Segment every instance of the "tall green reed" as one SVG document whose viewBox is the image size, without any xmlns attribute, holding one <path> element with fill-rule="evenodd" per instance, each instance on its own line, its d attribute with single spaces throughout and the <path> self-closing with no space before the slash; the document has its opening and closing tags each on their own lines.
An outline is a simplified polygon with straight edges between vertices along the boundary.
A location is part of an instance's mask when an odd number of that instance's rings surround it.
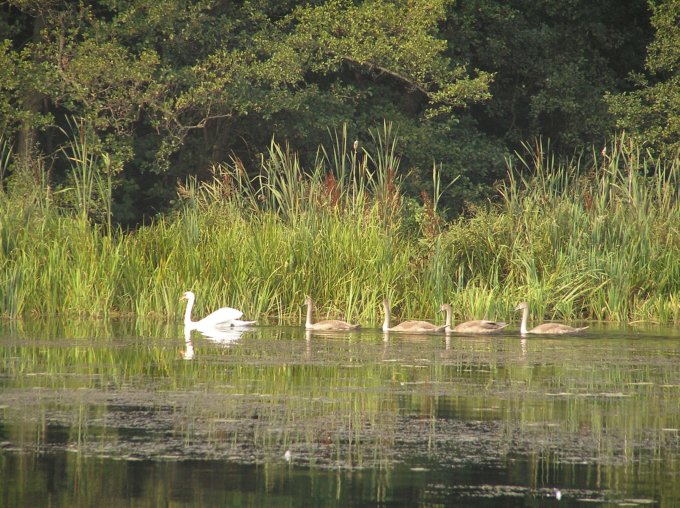
<svg viewBox="0 0 680 508">
<path fill-rule="evenodd" d="M 101 213 L 105 215 L 109 233 L 111 232 L 112 194 L 112 162 L 110 156 L 103 151 L 92 127 L 82 119 L 73 118 L 67 118 L 69 130 L 63 131 L 67 138 L 66 144 L 61 146 L 60 150 L 69 163 L 71 169 L 70 174 L 74 187 L 63 191 L 72 191 L 77 213 L 81 220 L 85 221 Z"/>
<path fill-rule="evenodd" d="M 676 278 L 680 245 L 676 233 L 680 224 L 680 209 L 678 205 L 678 162 L 654 160 L 622 135 L 613 139 L 602 153 L 593 152 L 588 163 L 582 158 L 555 165 L 544 155 L 540 146 L 534 151 L 531 168 L 521 159 L 524 169 L 531 177 L 517 177 L 514 167 L 502 191 L 503 208 L 513 215 L 518 230 L 511 243 L 514 255 L 511 264 L 513 271 L 507 282 L 518 290 L 523 287 L 526 298 L 537 304 L 544 302 L 564 309 L 555 314 L 569 317 L 584 316 L 600 319 L 624 320 L 636 317 L 652 319 L 652 315 L 639 316 L 640 304 L 648 299 L 661 300 L 669 298 L 680 290 L 680 279 Z M 564 284 L 556 283 L 561 279 L 574 281 Z"/>
<path fill-rule="evenodd" d="M 0 315 L 75 313 L 110 316 L 119 313 L 177 318 L 185 308 L 179 297 L 187 288 L 197 292 L 196 316 L 222 305 L 239 306 L 250 319 L 299 322 L 305 294 L 316 299 L 318 317 L 340 317 L 375 325 L 382 319 L 380 301 L 389 296 L 396 317 L 441 318 L 436 311 L 445 300 L 454 304 L 456 320 L 482 317 L 512 319 L 514 304 L 528 299 L 537 318 L 680 321 L 680 217 L 677 161 L 654 160 L 623 137 L 613 139 L 606 151 L 559 162 L 540 144 L 511 164 L 497 204 L 472 208 L 470 214 L 445 225 L 438 216 L 438 166 L 433 171 L 435 193 L 416 206 L 402 194 L 397 144 L 388 124 L 374 134 L 373 151 L 355 146 L 346 129 L 331 135 L 331 148 L 320 148 L 312 168 L 304 168 L 295 154 L 274 142 L 258 168 L 247 170 L 238 159 L 215 167 L 211 181 L 188 180 L 179 189 L 180 209 L 126 234 L 82 218 L 95 198 L 83 193 L 83 208 L 70 213 L 58 208 L 28 211 L 27 205 L 8 206 L 10 195 L 0 198 Z M 91 160 L 81 152 L 74 160 Z M 103 177 L 101 164 L 95 172 Z"/>
</svg>

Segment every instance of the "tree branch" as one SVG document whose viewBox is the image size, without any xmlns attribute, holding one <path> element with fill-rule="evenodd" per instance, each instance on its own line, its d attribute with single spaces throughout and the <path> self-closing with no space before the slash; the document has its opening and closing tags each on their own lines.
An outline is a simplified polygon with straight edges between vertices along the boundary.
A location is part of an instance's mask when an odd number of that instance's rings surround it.
<svg viewBox="0 0 680 508">
<path fill-rule="evenodd" d="M 197 124 L 193 125 L 187 125 L 179 124 L 182 130 L 186 131 L 194 129 L 200 129 L 205 128 L 207 122 L 211 120 L 225 118 L 229 118 L 233 116 L 232 113 L 225 113 L 227 114 L 211 115 L 207 116 L 201 119 Z"/>
<path fill-rule="evenodd" d="M 421 85 L 409 78 L 401 74 L 372 62 L 362 62 L 343 55 L 342 59 L 347 62 L 359 67 L 367 68 L 370 70 L 376 70 L 406 84 L 413 89 L 418 91 L 429 97 L 430 92 Z"/>
</svg>

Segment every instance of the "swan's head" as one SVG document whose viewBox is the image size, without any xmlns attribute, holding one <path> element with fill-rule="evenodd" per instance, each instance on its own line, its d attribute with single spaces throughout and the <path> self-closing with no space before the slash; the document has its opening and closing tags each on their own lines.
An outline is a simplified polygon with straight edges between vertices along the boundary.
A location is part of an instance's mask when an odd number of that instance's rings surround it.
<svg viewBox="0 0 680 508">
<path fill-rule="evenodd" d="M 193 300 L 195 297 L 194 293 L 190 291 L 188 291 L 184 293 L 183 292 L 182 299 L 189 300 Z"/>
<path fill-rule="evenodd" d="M 440 312 L 452 311 L 452 307 L 451 304 L 442 304 L 440 307 Z"/>
<path fill-rule="evenodd" d="M 516 306 L 515 311 L 523 310 L 529 307 L 527 302 L 521 302 Z"/>
<path fill-rule="evenodd" d="M 312 305 L 312 298 L 310 296 L 306 296 L 304 302 L 305 305 Z"/>
</svg>

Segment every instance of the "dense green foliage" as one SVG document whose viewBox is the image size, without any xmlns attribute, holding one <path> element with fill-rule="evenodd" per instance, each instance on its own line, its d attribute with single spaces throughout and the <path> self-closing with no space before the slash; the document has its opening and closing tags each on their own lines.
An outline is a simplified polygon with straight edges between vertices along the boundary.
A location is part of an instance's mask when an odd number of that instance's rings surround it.
<svg viewBox="0 0 680 508">
<path fill-rule="evenodd" d="M 650 146 L 656 152 L 672 157 L 680 153 L 680 2 L 676 1 L 652 3 L 653 13 L 651 21 L 655 30 L 654 37 L 647 54 L 645 66 L 649 76 L 638 74 L 630 77 L 640 84 L 635 91 L 610 97 L 611 108 L 617 116 L 619 126 L 628 129 L 637 137 L 638 141 Z"/>
<path fill-rule="evenodd" d="M 92 152 L 113 184 L 111 210 L 115 222 L 130 224 L 170 208 L 177 180 L 193 174 L 205 179 L 213 165 L 238 159 L 252 175 L 273 138 L 294 150 L 305 164 L 313 164 L 317 147 L 328 142 L 327 131 L 347 125 L 350 137 L 371 151 L 375 147 L 362 135 L 387 119 L 399 133 L 401 163 L 408 174 L 404 189 L 413 196 L 432 190 L 429 176 L 433 161 L 441 165 L 442 182 L 458 181 L 442 196 L 448 209 L 456 212 L 490 194 L 494 182 L 505 175 L 504 157 L 535 136 L 548 137 L 557 153 L 570 155 L 593 143 L 600 147 L 617 123 L 639 135 L 640 140 L 664 154 L 677 145 L 677 74 L 678 2 L 551 0 L 364 0 L 235 2 L 218 0 L 99 0 L 81 3 L 51 0 L 4 0 L 0 6 L 0 135 L 17 155 L 3 170 L 4 185 L 16 174 L 26 172 L 56 188 L 72 184 L 71 168 L 60 150 L 70 118 L 82 119 L 93 134 Z"/>
<path fill-rule="evenodd" d="M 460 316 L 509 316 L 514 302 L 527 297 L 543 314 L 572 318 L 679 320 L 677 169 L 680 133 L 679 0 L 632 1 L 368 0 L 227 2 L 216 0 L 101 0 L 90 2 L 11 0 L 0 2 L 0 303 L 0 315 L 61 312 L 177 314 L 177 295 L 188 288 L 210 296 L 205 305 L 237 301 L 251 316 L 296 317 L 304 294 L 315 296 L 321 308 L 369 323 L 379 319 L 377 301 L 389 294 L 397 314 L 433 316 L 439 302 L 454 298 Z"/>
<path fill-rule="evenodd" d="M 640 151 L 627 138 L 617 139 L 605 152 L 561 165 L 538 144 L 525 165 L 534 175 L 526 178 L 515 168 L 510 168 L 508 183 L 501 188 L 499 202 L 447 225 L 437 213 L 441 188 L 436 165 L 431 176 L 437 192 L 423 208 L 402 193 L 396 144 L 387 128 L 374 141 L 382 150 L 359 158 L 340 135 L 334 148 L 322 151 L 314 167 L 305 171 L 296 155 L 274 144 L 255 178 L 250 180 L 238 165 L 217 167 L 212 182 L 190 182 L 180 188 L 181 209 L 131 233 L 91 224 L 85 209 L 66 214 L 54 205 L 52 193 L 36 189 L 33 200 L 0 199 L 0 315 L 72 313 L 179 316 L 183 308 L 178 295 L 191 288 L 199 295 L 199 314 L 226 303 L 240 306 L 248 318 L 298 321 L 304 295 L 313 295 L 322 315 L 343 316 L 366 325 L 379 323 L 381 298 L 389 296 L 398 315 L 434 318 L 440 302 L 453 301 L 457 319 L 488 316 L 512 320 L 514 304 L 528 299 L 538 315 L 567 319 L 580 318 L 680 322 L 680 202 L 678 198 L 680 163 L 666 164 Z M 89 199 L 75 199 L 79 206 L 88 206 Z M 79 186 L 67 192 L 79 195 Z"/>
</svg>

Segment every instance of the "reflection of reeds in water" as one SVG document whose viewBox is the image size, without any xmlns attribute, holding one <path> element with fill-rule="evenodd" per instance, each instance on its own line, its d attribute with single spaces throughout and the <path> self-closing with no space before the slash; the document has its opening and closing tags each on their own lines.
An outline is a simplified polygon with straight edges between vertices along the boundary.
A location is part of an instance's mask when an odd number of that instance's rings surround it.
<svg viewBox="0 0 680 508">
<path fill-rule="evenodd" d="M 517 338 L 452 338 L 451 349 L 444 351 L 444 337 L 384 342 L 378 332 L 368 338 L 312 335 L 308 344 L 300 331 L 248 331 L 234 347 L 225 348 L 197 335 L 193 338 L 194 360 L 184 362 L 179 355 L 184 340 L 180 329 L 162 331 L 149 324 L 150 335 L 137 336 L 134 324 L 115 323 L 112 337 L 106 329 L 63 323 L 59 336 L 52 331 L 25 330 L 2 350 L 5 420 L 8 440 L 30 447 L 45 421 L 74 428 L 68 442 L 86 454 L 123 455 L 206 454 L 206 458 L 234 457 L 243 461 L 277 461 L 290 448 L 297 464 L 323 468 L 388 467 L 407 443 L 416 443 L 420 454 L 435 456 L 458 444 L 455 437 L 442 434 L 455 420 L 492 422 L 494 455 L 533 453 L 538 461 L 573 461 L 580 458 L 611 469 L 620 466 L 622 456 L 666 459 L 679 450 L 668 429 L 680 429 L 680 414 L 667 408 L 677 406 L 680 366 L 661 357 L 644 364 L 630 363 L 617 341 L 600 341 L 596 350 L 588 339 L 573 339 L 568 343 L 534 339 L 523 352 Z M 659 352 L 658 346 L 629 352 L 637 358 Z M 669 355 L 678 352 L 670 340 L 658 342 Z M 142 439 L 129 440 L 124 429 L 141 433 Z M 469 439 L 487 439 L 476 435 L 471 423 Z M 561 457 L 546 459 L 546 454 L 563 452 Z"/>
</svg>

